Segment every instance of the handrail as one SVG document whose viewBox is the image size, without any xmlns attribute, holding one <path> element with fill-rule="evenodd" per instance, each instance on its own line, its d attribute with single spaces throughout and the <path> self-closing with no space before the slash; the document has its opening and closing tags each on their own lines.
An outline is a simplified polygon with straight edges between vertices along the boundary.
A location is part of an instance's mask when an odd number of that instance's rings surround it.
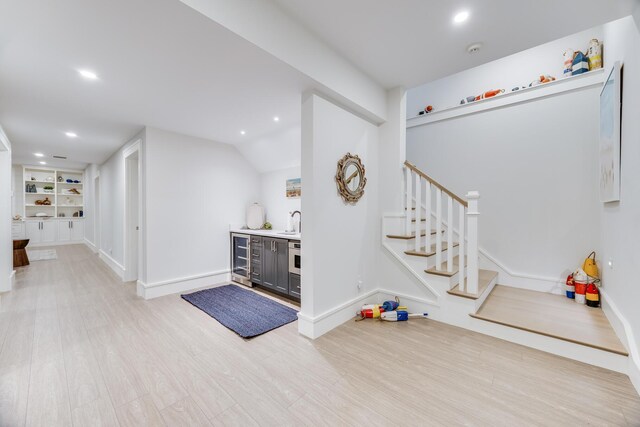
<svg viewBox="0 0 640 427">
<path fill-rule="evenodd" d="M 420 170 L 414 165 L 405 160 L 404 165 L 422 177 L 448 195 L 457 201 L 464 206 L 468 208 L 468 202 L 463 199 L 452 192 L 430 177 Z"/>
</svg>

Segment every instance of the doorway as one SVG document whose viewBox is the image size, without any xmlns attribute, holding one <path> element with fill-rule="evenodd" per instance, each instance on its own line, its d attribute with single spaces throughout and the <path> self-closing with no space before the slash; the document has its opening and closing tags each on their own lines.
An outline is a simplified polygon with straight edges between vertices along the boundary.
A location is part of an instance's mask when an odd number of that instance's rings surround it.
<svg viewBox="0 0 640 427">
<path fill-rule="evenodd" d="M 140 200 L 141 192 L 140 141 L 137 141 L 124 151 L 125 169 L 125 204 L 124 241 L 125 245 L 124 250 L 125 269 L 124 276 L 124 281 L 135 281 L 139 279 L 140 270 L 139 266 L 142 258 L 140 254 L 141 250 L 140 237 L 139 238 L 141 219 L 141 205 Z"/>
<path fill-rule="evenodd" d="M 93 217 L 94 223 L 94 242 L 96 249 L 99 253 L 101 249 L 101 229 L 100 225 L 101 221 L 100 202 L 100 180 L 99 175 L 94 178 L 94 213 Z"/>
</svg>

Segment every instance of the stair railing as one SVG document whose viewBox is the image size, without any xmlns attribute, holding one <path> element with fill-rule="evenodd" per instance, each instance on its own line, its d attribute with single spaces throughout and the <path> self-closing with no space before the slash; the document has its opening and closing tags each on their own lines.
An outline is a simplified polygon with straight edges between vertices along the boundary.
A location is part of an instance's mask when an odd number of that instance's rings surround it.
<svg viewBox="0 0 640 427">
<path fill-rule="evenodd" d="M 435 227 L 435 269 L 442 271 L 443 257 L 443 252 L 446 248 L 446 271 L 452 274 L 454 259 L 453 255 L 454 239 L 454 210 L 457 211 L 458 228 L 457 232 L 458 240 L 458 268 L 459 290 L 473 294 L 477 294 L 479 277 L 478 254 L 478 200 L 480 196 L 477 191 L 471 191 L 466 194 L 466 200 L 458 196 L 406 160 L 403 166 L 404 175 L 405 225 L 405 235 L 415 235 L 414 242 L 416 252 L 424 251 L 428 253 L 432 252 L 432 231 Z M 446 216 L 446 225 L 443 220 L 443 202 L 447 207 Z M 423 208 L 425 215 L 425 233 L 422 237 Z M 443 236 L 445 228 L 447 248 L 443 244 Z M 435 214 L 432 210 L 432 205 L 435 200 Z"/>
</svg>

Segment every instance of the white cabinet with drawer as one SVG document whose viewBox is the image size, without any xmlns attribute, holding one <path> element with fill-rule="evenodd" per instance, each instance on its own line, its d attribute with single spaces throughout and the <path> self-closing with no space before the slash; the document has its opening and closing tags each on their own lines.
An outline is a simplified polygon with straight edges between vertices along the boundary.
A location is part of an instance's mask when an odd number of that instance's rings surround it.
<svg viewBox="0 0 640 427">
<path fill-rule="evenodd" d="M 26 238 L 25 235 L 25 223 L 21 221 L 13 221 L 12 224 L 12 239 L 15 240 L 21 240 Z"/>
</svg>

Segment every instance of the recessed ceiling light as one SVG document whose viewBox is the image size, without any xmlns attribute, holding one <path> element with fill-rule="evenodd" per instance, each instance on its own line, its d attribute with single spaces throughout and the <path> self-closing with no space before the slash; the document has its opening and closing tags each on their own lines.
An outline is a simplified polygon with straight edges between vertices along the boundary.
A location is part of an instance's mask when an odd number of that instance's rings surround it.
<svg viewBox="0 0 640 427">
<path fill-rule="evenodd" d="M 77 134 L 73 132 L 69 131 L 68 131 L 64 133 L 66 134 L 65 135 L 70 138 L 76 138 L 77 136 Z"/>
<path fill-rule="evenodd" d="M 456 23 L 462 23 L 466 21 L 469 17 L 469 12 L 467 11 L 461 11 L 454 16 L 453 21 Z"/>
<path fill-rule="evenodd" d="M 279 122 L 279 120 L 280 120 L 278 116 L 276 116 L 273 118 L 274 122 Z"/>
<path fill-rule="evenodd" d="M 44 161 L 43 161 L 38 162 L 42 165 L 46 165 L 47 163 Z"/>
<path fill-rule="evenodd" d="M 247 133 L 243 130 L 241 130 L 240 133 L 241 135 L 245 135 Z"/>
<path fill-rule="evenodd" d="M 79 69 L 78 72 L 82 77 L 88 80 L 97 80 L 98 78 L 97 74 L 94 72 L 89 70 L 83 69 Z"/>
<path fill-rule="evenodd" d="M 44 157 L 44 154 L 42 153 L 35 153 L 33 154 L 37 157 Z"/>
</svg>

